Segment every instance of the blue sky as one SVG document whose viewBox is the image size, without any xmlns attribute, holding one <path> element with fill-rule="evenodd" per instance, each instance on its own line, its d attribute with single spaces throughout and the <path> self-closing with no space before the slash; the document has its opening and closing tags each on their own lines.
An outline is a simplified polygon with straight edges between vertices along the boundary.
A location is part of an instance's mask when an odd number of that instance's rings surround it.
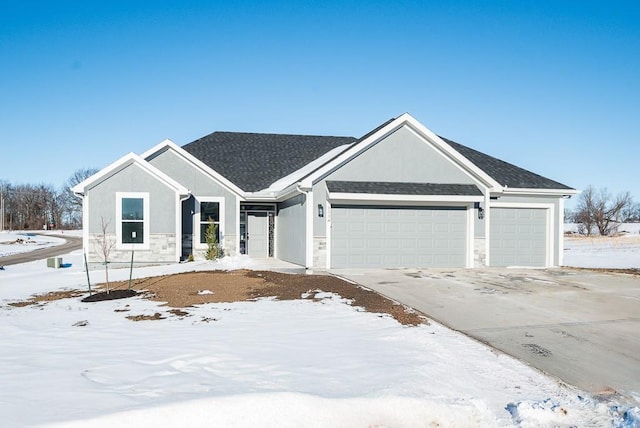
<svg viewBox="0 0 640 428">
<path fill-rule="evenodd" d="M 49 183 L 59 187 L 78 168 L 105 166 L 131 151 L 140 153 L 169 137 L 180 146 L 216 130 L 360 136 L 393 116 L 408 112 L 436 133 L 582 190 L 590 184 L 616 192 L 628 189 L 640 201 L 640 180 L 636 179 L 640 153 L 640 3 L 634 1 L 325 1 L 321 2 L 111 1 L 101 2 L 64 1 L 4 2 L 0 16 L 0 126 L 1 138 L 0 179 L 15 183 Z"/>
</svg>

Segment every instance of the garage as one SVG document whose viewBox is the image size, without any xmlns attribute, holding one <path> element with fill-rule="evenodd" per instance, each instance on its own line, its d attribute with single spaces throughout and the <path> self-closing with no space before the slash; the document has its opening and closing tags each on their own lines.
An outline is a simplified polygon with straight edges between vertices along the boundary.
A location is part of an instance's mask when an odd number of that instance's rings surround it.
<svg viewBox="0 0 640 428">
<path fill-rule="evenodd" d="M 490 223 L 490 266 L 511 266 L 545 267 L 548 263 L 548 209 L 530 208 L 491 208 Z"/>
<path fill-rule="evenodd" d="M 463 207 L 400 207 L 335 205 L 331 211 L 331 268 L 358 267 L 465 267 L 467 258 L 467 209 Z"/>
</svg>

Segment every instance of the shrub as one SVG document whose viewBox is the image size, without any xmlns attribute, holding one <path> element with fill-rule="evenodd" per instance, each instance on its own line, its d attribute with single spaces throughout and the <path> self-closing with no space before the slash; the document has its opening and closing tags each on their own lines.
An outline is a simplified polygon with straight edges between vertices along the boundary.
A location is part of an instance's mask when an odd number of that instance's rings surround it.
<svg viewBox="0 0 640 428">
<path fill-rule="evenodd" d="M 214 260 L 222 256 L 222 249 L 218 242 L 218 225 L 211 223 L 207 227 L 205 234 L 205 241 L 207 245 L 207 249 L 205 253 L 205 259 L 210 260 Z"/>
</svg>

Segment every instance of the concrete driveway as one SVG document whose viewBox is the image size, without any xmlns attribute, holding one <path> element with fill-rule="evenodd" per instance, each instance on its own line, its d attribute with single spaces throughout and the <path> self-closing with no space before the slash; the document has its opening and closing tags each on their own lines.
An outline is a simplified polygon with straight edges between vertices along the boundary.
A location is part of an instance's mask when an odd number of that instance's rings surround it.
<svg viewBox="0 0 640 428">
<path fill-rule="evenodd" d="M 595 395 L 609 395 L 620 394 L 622 399 L 637 405 L 640 401 L 640 278 L 632 275 L 599 273 L 566 269 L 529 270 L 523 269 L 495 269 L 338 269 L 331 272 L 367 287 L 418 310 L 453 329 L 486 343 L 531 365 Z"/>
</svg>

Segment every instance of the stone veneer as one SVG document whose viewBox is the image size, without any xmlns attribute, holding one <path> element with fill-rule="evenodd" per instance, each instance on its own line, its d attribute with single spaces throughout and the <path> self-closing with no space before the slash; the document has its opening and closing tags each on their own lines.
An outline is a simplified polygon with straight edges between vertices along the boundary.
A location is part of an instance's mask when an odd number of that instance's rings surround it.
<svg viewBox="0 0 640 428">
<path fill-rule="evenodd" d="M 486 267 L 486 249 L 485 242 L 486 242 L 485 238 L 480 238 L 476 237 L 474 240 L 474 267 L 478 268 L 479 267 Z"/>
<path fill-rule="evenodd" d="M 176 240 L 174 234 L 151 234 L 150 237 L 149 249 L 138 249 L 134 250 L 134 263 L 173 263 L 178 261 L 176 258 Z M 89 248 L 85 249 L 87 252 L 88 261 L 94 263 L 103 261 L 103 257 L 101 249 L 102 234 L 90 234 L 89 239 Z M 109 255 L 109 261 L 112 263 L 130 263 L 131 259 L 131 249 L 119 250 L 115 244 L 117 238 L 115 234 L 107 234 L 107 239 L 114 244 Z"/>
<path fill-rule="evenodd" d="M 323 236 L 319 237 L 314 237 L 313 244 L 313 268 L 318 269 L 322 269 L 326 268 L 327 246 L 327 242 L 326 237 Z"/>
</svg>

